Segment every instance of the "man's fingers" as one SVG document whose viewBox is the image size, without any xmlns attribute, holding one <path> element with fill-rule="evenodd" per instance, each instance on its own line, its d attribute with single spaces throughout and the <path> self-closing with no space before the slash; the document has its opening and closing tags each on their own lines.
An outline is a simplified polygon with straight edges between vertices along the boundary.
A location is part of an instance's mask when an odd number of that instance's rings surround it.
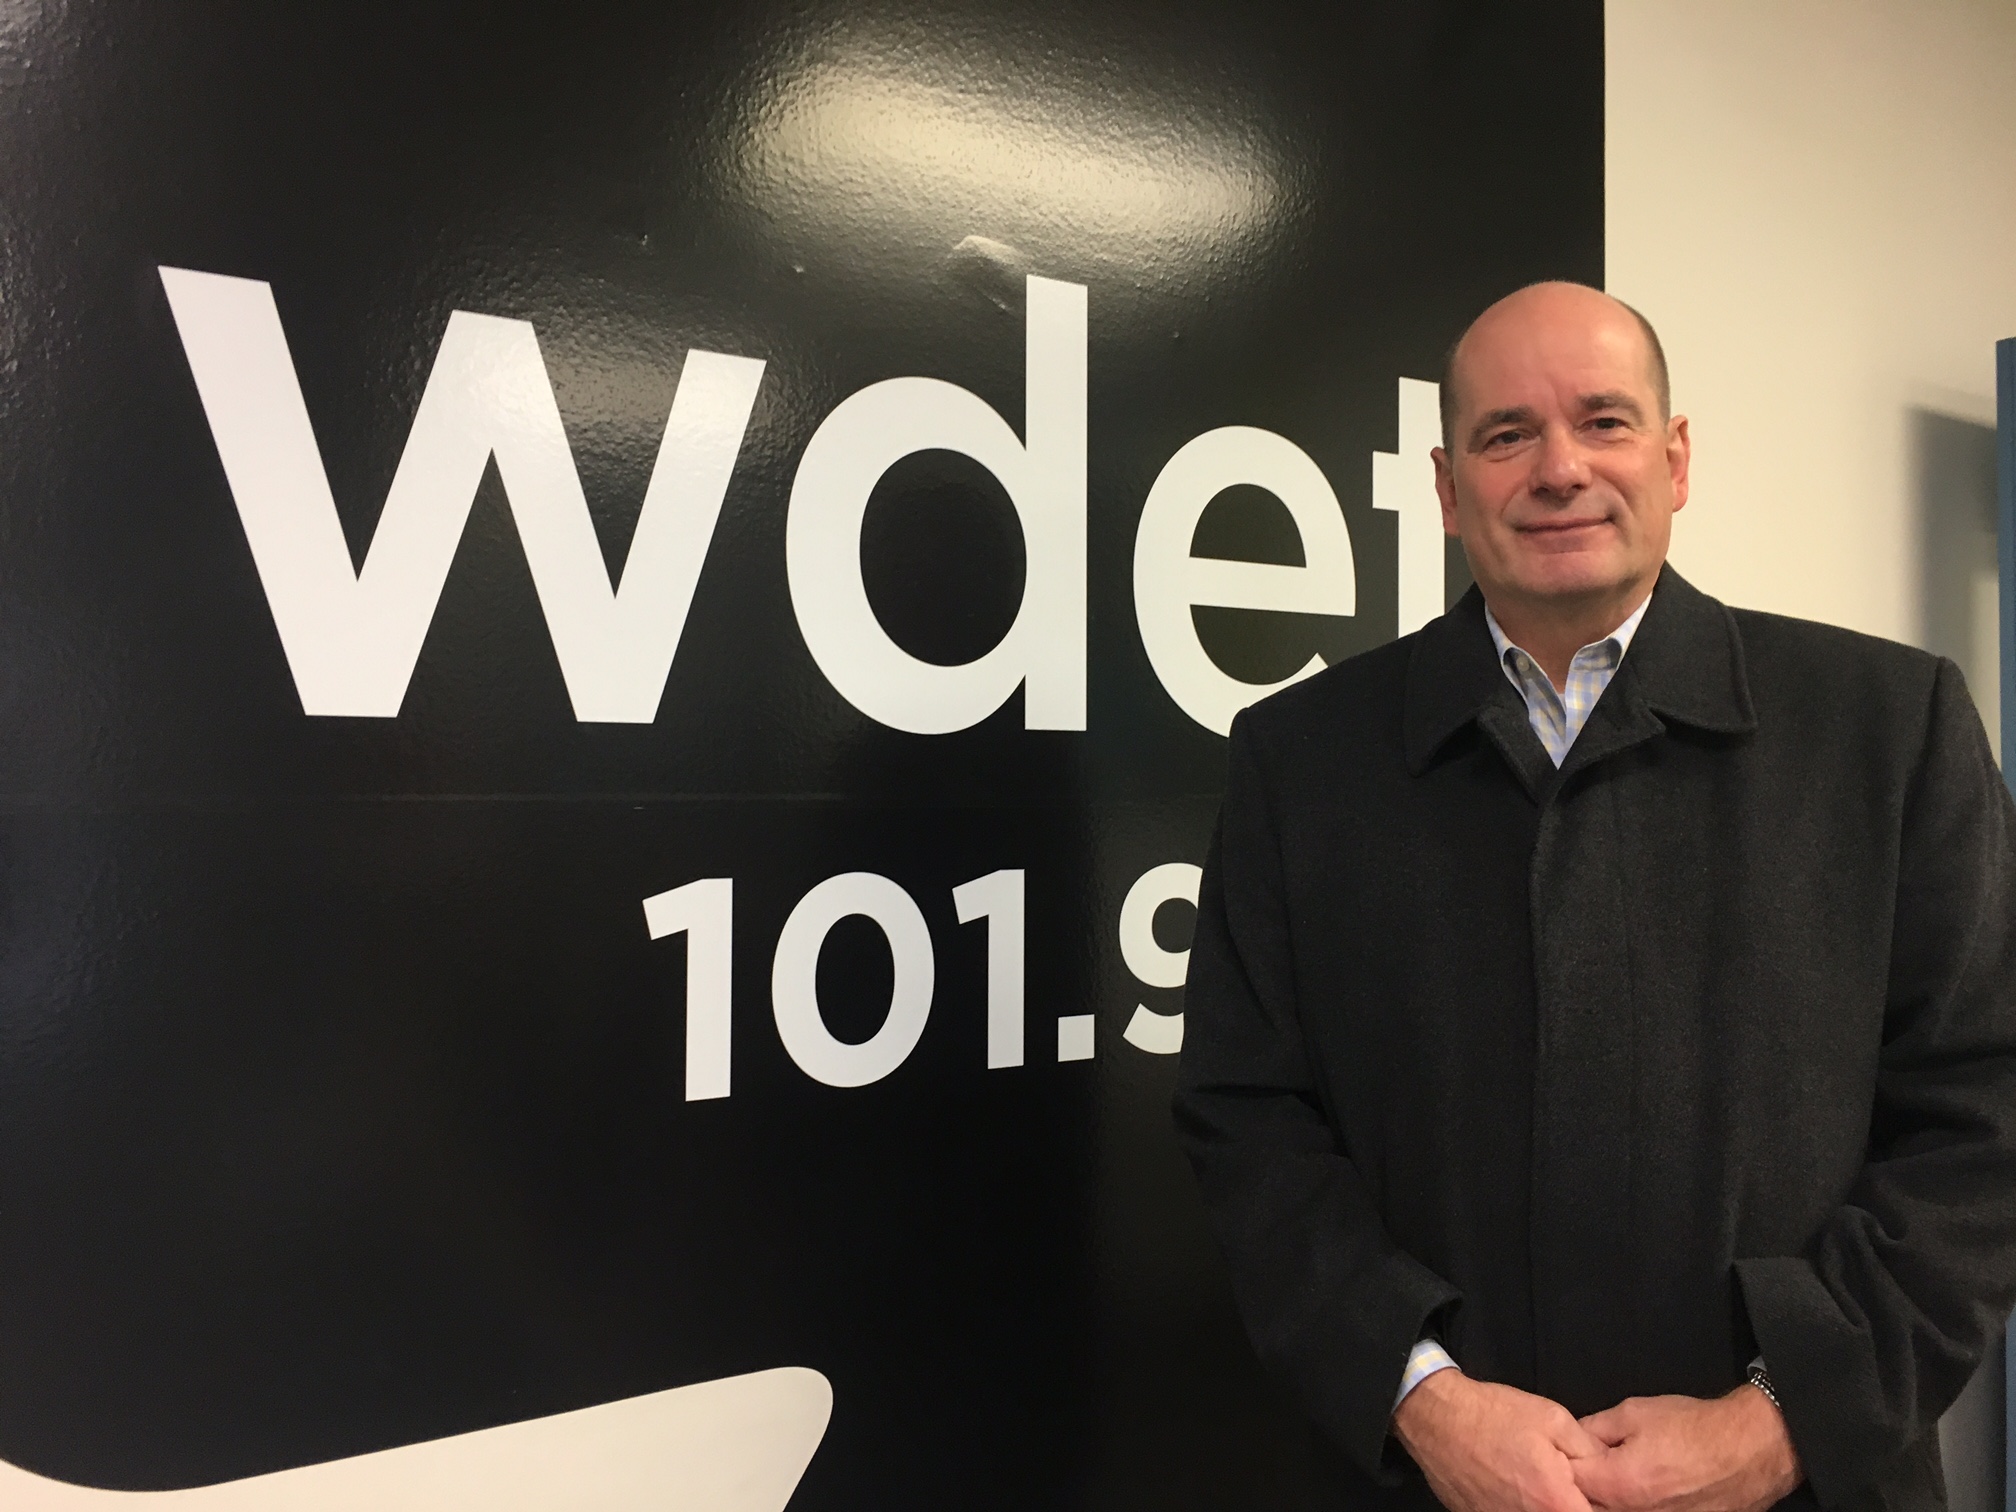
<svg viewBox="0 0 2016 1512">
<path fill-rule="evenodd" d="M 1571 1459 L 1569 1465 L 1576 1487 L 1586 1502 L 1605 1507 L 1630 1506 L 1634 1501 L 1629 1474 L 1614 1453 L 1606 1452 L 1588 1457 Z"/>
<path fill-rule="evenodd" d="M 1552 1488 L 1554 1494 L 1548 1498 L 1546 1512 L 1594 1512 L 1590 1504 L 1596 1500 L 1581 1483 L 1577 1466 L 1582 1462 L 1571 1460 L 1567 1463 L 1569 1472 L 1556 1487 Z"/>
<path fill-rule="evenodd" d="M 1606 1452 L 1612 1442 L 1591 1431 L 1586 1420 L 1578 1422 L 1564 1411 L 1550 1434 L 1551 1440 L 1559 1450 L 1572 1459 L 1578 1459 Z"/>
<path fill-rule="evenodd" d="M 1630 1436 L 1633 1420 L 1637 1415 L 1631 1403 L 1627 1401 L 1604 1411 L 1592 1414 L 1579 1420 L 1580 1427 L 1604 1445 L 1614 1447 Z"/>
</svg>

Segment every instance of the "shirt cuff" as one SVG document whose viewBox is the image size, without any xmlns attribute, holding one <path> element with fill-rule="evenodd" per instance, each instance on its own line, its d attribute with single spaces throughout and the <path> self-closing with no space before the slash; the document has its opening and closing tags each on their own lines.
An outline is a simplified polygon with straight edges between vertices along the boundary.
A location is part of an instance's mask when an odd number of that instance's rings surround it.
<svg viewBox="0 0 2016 1512">
<path fill-rule="evenodd" d="M 1409 1394 L 1425 1379 L 1441 1370 L 1459 1368 L 1440 1343 L 1429 1339 L 1422 1339 L 1413 1346 L 1393 1405 L 1395 1412 Z"/>
</svg>

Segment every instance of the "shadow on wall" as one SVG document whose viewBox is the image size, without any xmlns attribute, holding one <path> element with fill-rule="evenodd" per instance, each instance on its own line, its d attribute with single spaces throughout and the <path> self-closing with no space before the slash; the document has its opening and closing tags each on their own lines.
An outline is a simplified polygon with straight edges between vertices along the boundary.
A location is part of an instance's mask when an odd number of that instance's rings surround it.
<svg viewBox="0 0 2016 1512">
<path fill-rule="evenodd" d="M 1910 410 L 1913 475 L 1921 534 L 1921 615 L 1919 645 L 1958 662 L 2000 756 L 1997 528 L 1995 430 L 1990 426 L 1924 408 Z"/>
<path fill-rule="evenodd" d="M 2005 1386 L 2002 1341 L 1997 1338 L 1982 1366 L 1940 1423 L 1940 1442 L 1946 1477 L 1950 1512 L 2000 1512 L 2004 1505 Z"/>
<path fill-rule="evenodd" d="M 1919 644 L 1960 664 L 1999 756 L 1999 685 L 1996 436 L 1994 428 L 1926 408 L 1910 411 L 1913 474 L 1921 536 L 1921 615 Z M 1952 1512 L 1996 1512 L 2004 1502 L 2004 1379 L 2000 1341 L 1941 1424 L 1941 1442 Z"/>
</svg>

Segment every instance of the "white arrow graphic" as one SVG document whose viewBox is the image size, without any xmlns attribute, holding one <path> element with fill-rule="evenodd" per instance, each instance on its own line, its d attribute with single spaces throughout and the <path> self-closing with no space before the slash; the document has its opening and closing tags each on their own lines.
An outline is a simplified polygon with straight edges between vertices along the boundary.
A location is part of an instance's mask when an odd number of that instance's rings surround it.
<svg viewBox="0 0 2016 1512">
<path fill-rule="evenodd" d="M 823 1437 L 831 1414 L 832 1387 L 815 1369 L 787 1367 L 711 1381 L 510 1425 L 204 1487 L 153 1492 L 103 1490 L 51 1480 L 0 1461 L 0 1505 L 12 1512 L 361 1512 L 704 1512 L 782 1512 Z"/>
</svg>

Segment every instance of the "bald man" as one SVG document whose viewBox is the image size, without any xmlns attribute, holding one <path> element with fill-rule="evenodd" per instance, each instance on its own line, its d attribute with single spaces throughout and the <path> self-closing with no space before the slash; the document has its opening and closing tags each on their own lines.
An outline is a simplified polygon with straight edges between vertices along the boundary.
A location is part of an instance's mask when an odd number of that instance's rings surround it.
<svg viewBox="0 0 2016 1512">
<path fill-rule="evenodd" d="M 1959 673 L 1949 661 L 1835 628 L 1722 606 L 1665 566 L 1673 514 L 1687 502 L 1690 432 L 1670 410 L 1665 359 L 1647 322 L 1598 290 L 1556 282 L 1523 289 L 1485 310 L 1454 348 L 1443 383 L 1444 444 L 1433 453 L 1446 531 L 1461 538 L 1477 586 L 1438 621 L 1253 706 L 1233 725 L 1227 793 L 1199 901 L 1176 1112 L 1254 1345 L 1346 1457 L 1345 1505 L 1482 1512 L 1748 1512 L 1781 1502 L 1837 1508 L 1943 1508 L 1936 1427 L 2016 1299 L 2016 818 Z"/>
</svg>

